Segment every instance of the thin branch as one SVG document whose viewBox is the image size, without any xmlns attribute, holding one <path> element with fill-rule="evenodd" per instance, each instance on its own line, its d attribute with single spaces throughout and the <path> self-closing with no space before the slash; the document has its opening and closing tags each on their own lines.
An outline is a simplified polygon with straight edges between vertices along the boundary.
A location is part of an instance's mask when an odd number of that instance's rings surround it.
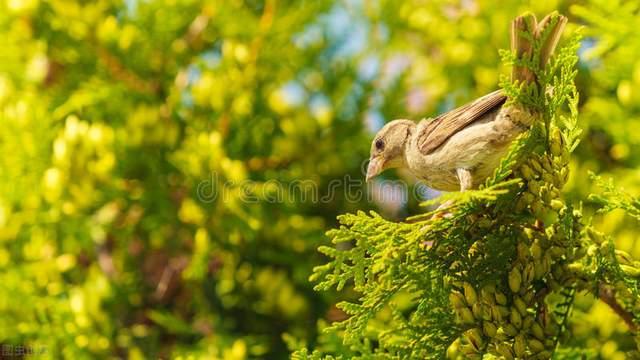
<svg viewBox="0 0 640 360">
<path fill-rule="evenodd" d="M 137 92 L 150 95 L 155 95 L 160 89 L 160 84 L 156 81 L 143 79 L 137 74 L 128 68 L 114 55 L 105 47 L 101 46 L 95 46 L 98 58 L 109 73 L 109 74 L 129 88 Z"/>
<path fill-rule="evenodd" d="M 623 319 L 626 324 L 627 324 L 631 331 L 636 332 L 638 331 L 638 327 L 634 322 L 633 314 L 624 309 L 617 301 L 615 298 L 614 290 L 611 287 L 604 284 L 599 284 L 598 297 Z"/>
</svg>

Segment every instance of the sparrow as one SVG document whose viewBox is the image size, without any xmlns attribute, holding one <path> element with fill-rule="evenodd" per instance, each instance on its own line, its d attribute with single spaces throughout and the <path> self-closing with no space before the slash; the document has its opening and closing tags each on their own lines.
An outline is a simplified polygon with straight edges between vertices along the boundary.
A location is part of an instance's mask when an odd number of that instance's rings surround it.
<svg viewBox="0 0 640 360">
<path fill-rule="evenodd" d="M 386 169 L 395 168 L 407 169 L 431 188 L 443 191 L 463 191 L 476 188 L 492 174 L 516 137 L 529 129 L 539 116 L 536 111 L 516 102 L 509 102 L 502 90 L 497 90 L 437 117 L 416 122 L 404 119 L 393 120 L 384 126 L 376 135 L 372 143 L 366 177 L 367 182 Z M 511 24 L 511 48 L 517 59 L 530 62 L 534 59 L 533 38 L 543 39 L 539 52 L 540 69 L 544 69 L 556 47 L 567 21 L 566 17 L 555 12 L 548 15 L 538 23 L 533 13 L 517 17 Z M 517 61 L 512 70 L 511 80 L 519 84 L 539 86 L 534 72 Z"/>
</svg>

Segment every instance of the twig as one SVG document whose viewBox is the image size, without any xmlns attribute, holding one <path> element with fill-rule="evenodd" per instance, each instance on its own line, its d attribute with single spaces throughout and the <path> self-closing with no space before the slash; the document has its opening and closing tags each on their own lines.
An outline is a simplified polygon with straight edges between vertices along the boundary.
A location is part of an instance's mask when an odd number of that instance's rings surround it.
<svg viewBox="0 0 640 360">
<path fill-rule="evenodd" d="M 617 301 L 613 290 L 611 287 L 604 284 L 600 284 L 598 291 L 598 297 L 605 303 L 615 312 L 619 315 L 633 332 L 637 332 L 638 328 L 633 319 L 634 319 L 633 315 L 622 307 Z"/>
<path fill-rule="evenodd" d="M 151 95 L 157 94 L 161 87 L 157 81 L 144 79 L 134 72 L 126 67 L 122 62 L 105 47 L 99 46 L 95 46 L 99 59 L 111 76 L 133 90 L 140 93 Z"/>
</svg>

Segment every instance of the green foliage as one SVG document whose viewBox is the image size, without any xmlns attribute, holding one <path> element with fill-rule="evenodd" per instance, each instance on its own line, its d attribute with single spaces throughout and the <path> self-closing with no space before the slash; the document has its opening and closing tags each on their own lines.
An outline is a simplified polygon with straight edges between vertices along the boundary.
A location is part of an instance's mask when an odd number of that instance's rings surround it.
<svg viewBox="0 0 640 360">
<path fill-rule="evenodd" d="M 493 302 L 499 315 L 538 286 L 519 281 L 523 294 L 513 294 L 507 283 L 513 268 L 528 264 L 514 244 L 523 240 L 534 257 L 537 243 L 558 255 L 566 238 L 580 245 L 558 257 L 548 255 L 549 271 L 543 282 L 560 286 L 546 297 L 554 318 L 573 338 L 558 338 L 556 358 L 596 357 L 619 359 L 635 347 L 624 323 L 603 303 L 586 294 L 614 293 L 624 309 L 632 311 L 637 290 L 638 221 L 612 209 L 622 208 L 637 217 L 637 167 L 640 163 L 638 126 L 640 37 L 634 36 L 640 23 L 635 2 L 592 0 L 574 6 L 566 2 L 479 1 L 303 1 L 99 0 L 95 1 L 0 0 L 0 274 L 0 352 L 7 346 L 47 350 L 47 357 L 75 359 L 112 358 L 284 358 L 296 348 L 295 357 L 389 357 L 399 354 L 420 358 L 468 350 L 471 339 L 493 349 L 489 322 L 462 323 L 449 302 L 456 300 L 459 314 L 475 319 L 474 306 L 467 306 L 466 284 L 473 284 L 480 313 Z M 548 127 L 539 126 L 519 140 L 484 189 L 442 197 L 453 201 L 452 217 L 437 221 L 412 198 L 406 205 L 352 200 L 345 186 L 331 187 L 345 176 L 359 180 L 373 128 L 390 119 L 430 117 L 497 88 L 503 68 L 496 48 L 506 48 L 508 21 L 525 10 L 541 14 L 557 9 L 584 26 L 585 40 L 565 40 L 544 81 L 556 90 L 527 96 L 542 107 Z M 331 201 L 310 201 L 284 191 L 294 181 L 308 181 L 334 192 Z M 614 179 L 625 192 L 608 185 L 594 192 L 587 170 Z M 337 244 L 323 247 L 326 229 L 336 226 L 336 216 L 369 207 L 378 211 L 339 216 L 344 226 L 329 233 Z M 580 102 L 572 82 L 577 44 L 581 44 L 577 80 Z M 409 223 L 392 222 L 407 214 L 416 214 Z M 546 167 L 566 169 L 558 179 Z M 544 217 L 544 234 L 534 221 Z M 316 265 L 315 285 L 307 280 Z M 536 305 L 528 304 L 523 323 Z M 567 291 L 566 281 L 575 285 L 575 292 Z M 560 143 L 561 157 L 552 153 Z"/>
<path fill-rule="evenodd" d="M 640 219 L 640 199 L 634 197 L 618 189 L 614 186 L 613 179 L 606 181 L 592 173 L 591 177 L 603 191 L 602 194 L 591 194 L 589 199 L 603 206 L 599 211 L 602 212 L 608 212 L 617 209 L 622 209 L 629 215 L 635 217 L 636 219 Z"/>
<path fill-rule="evenodd" d="M 316 296 L 306 278 L 320 258 L 315 251 L 329 222 L 350 207 L 342 201 L 320 204 L 294 197 L 277 202 L 268 201 L 275 181 L 285 185 L 296 179 L 310 179 L 322 190 L 330 181 L 357 172 L 367 147 L 353 147 L 362 136 L 362 123 L 353 121 L 366 110 L 340 105 L 350 87 L 367 87 L 350 64 L 344 64 L 324 48 L 342 41 L 324 34 L 305 43 L 297 40 L 313 23 L 323 33 L 326 26 L 316 16 L 331 9 L 329 1 L 308 3 L 213 1 L 0 1 L 1 58 L 0 67 L 0 192 L 0 290 L 5 294 L 0 302 L 0 344 L 46 348 L 50 356 L 68 358 L 170 358 L 189 355 L 204 358 L 286 357 L 288 353 L 282 334 L 313 340 L 316 336 L 315 323 L 330 307 L 330 299 Z M 302 98 L 292 102 L 288 88 L 298 87 Z M 359 96 L 367 97 L 371 90 L 364 88 Z M 341 187 L 333 196 L 343 199 Z"/>
<path fill-rule="evenodd" d="M 538 74 L 538 86 L 526 87 L 503 81 L 504 89 L 513 101 L 508 106 L 524 106 L 540 114 L 540 120 L 529 135 L 518 140 L 484 189 L 444 197 L 454 203 L 444 218 L 415 217 L 408 223 L 390 222 L 373 213 L 340 216 L 341 228 L 327 232 L 336 246 L 319 248 L 331 261 L 315 268 L 311 280 L 319 281 L 316 290 L 326 290 L 334 286 L 340 291 L 350 280 L 359 296 L 356 302 L 344 302 L 339 305 L 349 317 L 325 330 L 340 333 L 357 358 L 381 357 L 386 358 L 480 358 L 487 354 L 502 358 L 549 359 L 560 345 L 559 358 L 575 356 L 576 352 L 564 347 L 570 330 L 568 326 L 577 291 L 591 291 L 610 305 L 635 329 L 634 316 L 640 303 L 636 281 L 629 276 L 631 272 L 638 272 L 638 262 L 621 266 L 611 241 L 599 241 L 593 236 L 597 233 L 579 211 L 559 196 L 568 178 L 568 159 L 579 142 L 578 113 L 578 93 L 574 84 L 579 36 L 575 35 L 544 70 L 531 65 L 540 63 L 534 55 L 533 63 L 517 62 L 513 55 L 503 54 L 504 62 L 526 66 Z M 533 47 L 539 49 L 545 33 Z"/>
</svg>

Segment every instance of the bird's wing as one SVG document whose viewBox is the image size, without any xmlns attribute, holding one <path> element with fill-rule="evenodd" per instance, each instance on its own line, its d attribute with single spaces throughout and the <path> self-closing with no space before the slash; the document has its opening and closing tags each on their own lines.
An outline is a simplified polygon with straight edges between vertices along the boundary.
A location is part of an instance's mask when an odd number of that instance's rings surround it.
<svg viewBox="0 0 640 360">
<path fill-rule="evenodd" d="M 433 152 L 439 147 L 448 139 L 459 131 L 480 118 L 484 115 L 500 106 L 508 99 L 502 90 L 497 90 L 482 97 L 472 102 L 443 114 L 428 122 L 419 136 L 418 135 L 417 144 L 419 149 L 422 154 L 427 155 Z"/>
</svg>

